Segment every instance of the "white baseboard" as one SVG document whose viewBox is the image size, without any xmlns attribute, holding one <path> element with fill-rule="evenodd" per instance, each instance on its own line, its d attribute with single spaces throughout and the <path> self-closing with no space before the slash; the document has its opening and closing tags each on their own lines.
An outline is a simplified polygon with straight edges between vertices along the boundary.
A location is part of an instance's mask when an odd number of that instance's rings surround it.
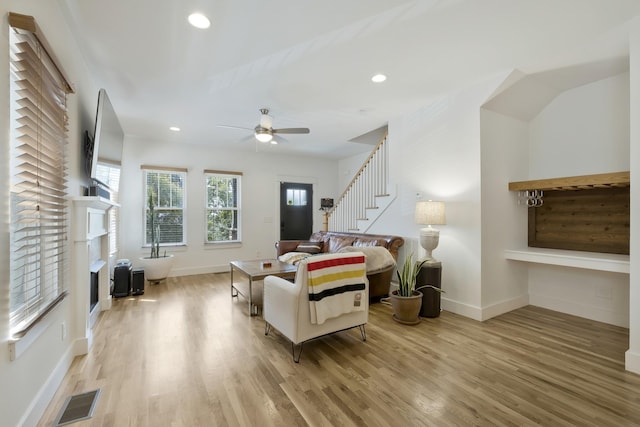
<svg viewBox="0 0 640 427">
<path fill-rule="evenodd" d="M 475 320 L 482 321 L 482 309 L 479 307 L 446 298 L 443 297 L 441 300 L 441 305 L 442 309 L 447 311 L 467 317 Z"/>
<path fill-rule="evenodd" d="M 482 308 L 482 312 L 481 316 L 483 321 L 514 310 L 525 306 L 529 304 L 529 299 L 528 295 L 523 295 L 507 300 L 502 301 Z"/>
<path fill-rule="evenodd" d="M 507 300 L 503 301 L 484 307 L 480 307 L 442 297 L 441 301 L 442 309 L 460 315 L 479 321 L 483 321 L 491 318 L 528 305 L 529 301 L 527 295 L 523 295 Z"/>
<path fill-rule="evenodd" d="M 74 350 L 76 345 L 72 344 L 67 350 L 36 395 L 30 404 L 27 410 L 18 425 L 21 426 L 33 426 L 37 425 L 63 380 L 71 365 L 76 354 Z"/>
<path fill-rule="evenodd" d="M 76 339 L 72 345 L 73 349 L 74 355 L 81 355 L 88 354 L 89 350 L 91 346 L 91 341 L 87 338 L 78 338 L 80 339 Z"/>
<path fill-rule="evenodd" d="M 212 266 L 190 267 L 176 268 L 172 268 L 171 272 L 169 276 L 172 277 L 176 277 L 194 275 L 201 274 L 216 273 L 220 273 L 229 272 L 230 268 L 228 263 L 224 265 Z"/>
<path fill-rule="evenodd" d="M 634 352 L 631 349 L 626 351 L 625 356 L 625 369 L 628 371 L 633 372 L 640 375 L 640 353 Z"/>
</svg>

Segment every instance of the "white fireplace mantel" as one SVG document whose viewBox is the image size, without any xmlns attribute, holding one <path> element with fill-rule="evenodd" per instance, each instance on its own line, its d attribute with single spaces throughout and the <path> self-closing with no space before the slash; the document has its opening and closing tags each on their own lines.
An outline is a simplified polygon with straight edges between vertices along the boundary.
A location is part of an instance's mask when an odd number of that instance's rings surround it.
<svg viewBox="0 0 640 427">
<path fill-rule="evenodd" d="M 77 339 L 77 354 L 86 354 L 92 346 L 92 327 L 101 311 L 107 310 L 111 307 L 110 284 L 110 277 L 108 269 L 109 249 L 109 218 L 108 211 L 118 205 L 107 199 L 96 196 L 72 197 L 73 207 L 72 223 L 73 249 L 73 305 L 77 311 L 76 315 L 78 320 L 75 335 Z M 97 272 L 99 281 L 98 296 L 98 303 L 90 313 L 90 280 L 91 272 Z"/>
</svg>

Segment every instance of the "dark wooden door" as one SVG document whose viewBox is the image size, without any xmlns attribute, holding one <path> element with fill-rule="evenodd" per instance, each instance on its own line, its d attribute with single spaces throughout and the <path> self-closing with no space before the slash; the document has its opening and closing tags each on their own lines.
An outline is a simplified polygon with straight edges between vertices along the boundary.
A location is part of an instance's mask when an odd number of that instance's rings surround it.
<svg viewBox="0 0 640 427">
<path fill-rule="evenodd" d="M 281 182 L 280 195 L 280 226 L 281 230 L 280 235 L 280 240 L 301 240 L 308 239 L 312 233 L 313 221 L 313 188 L 312 184 Z"/>
</svg>

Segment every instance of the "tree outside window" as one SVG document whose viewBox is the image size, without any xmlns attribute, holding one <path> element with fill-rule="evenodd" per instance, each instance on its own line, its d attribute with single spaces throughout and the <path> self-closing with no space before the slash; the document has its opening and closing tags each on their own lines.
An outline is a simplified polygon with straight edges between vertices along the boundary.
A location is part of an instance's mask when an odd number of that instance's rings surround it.
<svg viewBox="0 0 640 427">
<path fill-rule="evenodd" d="M 111 200 L 115 203 L 119 203 L 119 191 L 120 169 L 120 165 L 98 162 L 97 167 L 96 176 L 99 181 L 108 185 L 111 196 Z M 109 226 L 109 254 L 112 255 L 118 252 L 120 244 L 119 222 L 120 209 L 117 205 L 108 210 Z"/>
<path fill-rule="evenodd" d="M 206 199 L 205 203 L 206 209 L 206 243 L 237 242 L 241 241 L 240 214 L 240 188 L 241 174 L 233 172 L 205 172 Z"/>
<path fill-rule="evenodd" d="M 155 222 L 157 237 L 161 246 L 181 245 L 186 244 L 185 237 L 185 216 L 186 172 L 154 170 L 145 170 L 145 231 L 145 245 L 151 245 L 151 215 L 148 204 L 149 194 L 153 198 L 154 208 L 156 217 Z"/>
</svg>

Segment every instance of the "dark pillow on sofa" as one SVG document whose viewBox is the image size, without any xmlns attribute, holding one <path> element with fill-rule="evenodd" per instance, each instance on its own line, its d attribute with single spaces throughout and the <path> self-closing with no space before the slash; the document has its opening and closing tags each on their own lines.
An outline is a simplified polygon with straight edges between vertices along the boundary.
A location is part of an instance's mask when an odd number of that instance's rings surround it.
<svg viewBox="0 0 640 427">
<path fill-rule="evenodd" d="M 298 252 L 302 252 L 310 254 L 317 254 L 321 252 L 323 246 L 323 242 L 303 242 L 298 244 L 295 251 Z"/>
</svg>

